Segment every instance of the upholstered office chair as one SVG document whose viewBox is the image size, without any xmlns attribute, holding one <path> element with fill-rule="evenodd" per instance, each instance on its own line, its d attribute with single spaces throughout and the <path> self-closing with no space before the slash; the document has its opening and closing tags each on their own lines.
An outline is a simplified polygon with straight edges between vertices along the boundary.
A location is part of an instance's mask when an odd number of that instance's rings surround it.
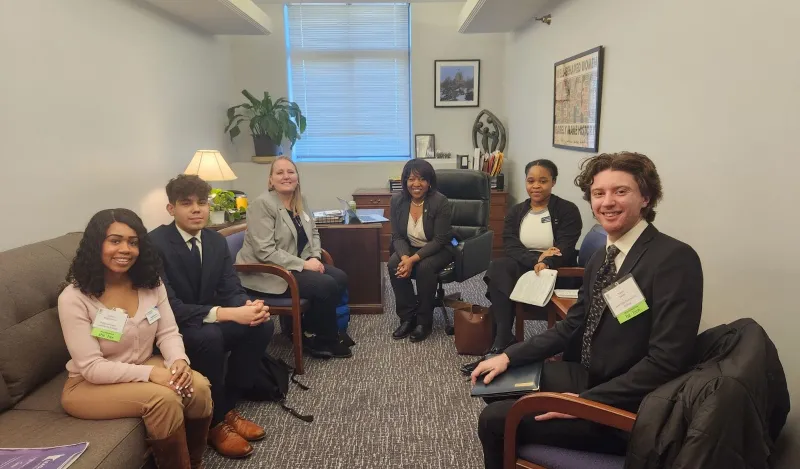
<svg viewBox="0 0 800 469">
<path fill-rule="evenodd" d="M 491 260 L 493 233 L 489 228 L 490 188 L 489 176 L 485 173 L 475 170 L 444 169 L 436 171 L 438 190 L 449 199 L 452 207 L 452 222 L 454 236 L 459 244 L 452 248 L 455 260 L 439 273 L 435 308 L 440 306 L 444 317 L 446 334 L 451 335 L 455 332 L 445 307 L 447 300 L 461 300 L 460 292 L 445 296 L 443 285 L 452 282 L 463 282 L 488 269 Z"/>
<path fill-rule="evenodd" d="M 293 350 L 295 363 L 295 370 L 297 374 L 303 374 L 304 370 L 302 354 L 302 328 L 301 324 L 302 314 L 310 308 L 310 301 L 300 298 L 298 285 L 293 275 L 287 270 L 282 267 L 271 264 L 235 264 L 236 272 L 257 273 L 267 273 L 279 276 L 289 284 L 290 298 L 280 298 L 268 295 L 259 296 L 269 308 L 270 315 L 285 316 L 291 317 Z M 247 224 L 242 224 L 223 229 L 219 231 L 226 239 L 231 256 L 235 259 L 243 244 Z M 334 265 L 333 260 L 329 253 L 322 249 L 323 263 Z"/>
<path fill-rule="evenodd" d="M 563 278 L 574 279 L 575 284 L 570 286 L 574 288 L 579 288 L 582 283 L 584 268 L 594 253 L 604 247 L 607 239 L 607 234 L 600 224 L 595 224 L 586 235 L 578 251 L 577 258 L 577 267 L 564 267 L 558 269 L 558 278 Z M 555 318 L 546 314 L 544 309 L 539 307 L 522 303 L 516 303 L 515 310 L 515 337 L 517 341 L 524 341 L 524 320 L 548 320 L 548 328 L 554 326 L 555 322 Z"/>
<path fill-rule="evenodd" d="M 559 412 L 618 429 L 630 433 L 636 420 L 636 414 L 620 409 L 592 401 L 559 393 L 542 392 L 528 395 L 521 398 L 514 403 L 506 418 L 504 438 L 504 469 L 624 469 L 625 457 L 621 456 L 589 452 L 544 445 L 533 444 L 517 446 L 517 429 L 522 418 L 527 415 L 549 412 Z"/>
</svg>

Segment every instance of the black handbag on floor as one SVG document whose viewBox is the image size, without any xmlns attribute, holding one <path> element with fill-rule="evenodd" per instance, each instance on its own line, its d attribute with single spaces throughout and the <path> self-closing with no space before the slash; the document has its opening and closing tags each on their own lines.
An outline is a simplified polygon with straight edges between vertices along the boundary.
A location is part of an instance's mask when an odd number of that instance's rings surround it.
<svg viewBox="0 0 800 469">
<path fill-rule="evenodd" d="M 295 370 L 281 359 L 278 359 L 265 352 L 256 371 L 253 387 L 244 393 L 244 397 L 249 400 L 258 401 L 271 401 L 278 402 L 283 409 L 292 415 L 306 422 L 313 422 L 313 416 L 301 414 L 285 404 L 286 397 L 288 393 L 290 380 L 303 390 L 308 390 L 308 387 L 296 380 L 295 375 Z"/>
</svg>

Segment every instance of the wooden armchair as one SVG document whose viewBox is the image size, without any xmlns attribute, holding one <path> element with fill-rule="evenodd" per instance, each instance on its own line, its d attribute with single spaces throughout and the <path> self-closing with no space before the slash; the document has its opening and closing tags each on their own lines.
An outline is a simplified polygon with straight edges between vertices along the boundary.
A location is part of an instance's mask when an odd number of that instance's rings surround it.
<svg viewBox="0 0 800 469">
<path fill-rule="evenodd" d="M 303 313 L 309 309 L 310 302 L 299 297 L 299 289 L 295 278 L 288 270 L 280 266 L 272 264 L 233 264 L 238 273 L 266 273 L 278 276 L 287 282 L 289 288 L 290 298 L 284 298 L 267 295 L 259 296 L 269 308 L 271 315 L 291 317 L 293 350 L 295 361 L 295 369 L 297 374 L 304 374 L 304 368 L 302 355 L 302 340 L 303 336 L 301 321 Z M 247 225 L 246 223 L 225 228 L 219 231 L 227 240 L 231 256 L 235 259 L 242 246 Z M 323 263 L 334 265 L 333 259 L 327 251 L 322 250 Z"/>
<path fill-rule="evenodd" d="M 522 418 L 529 415 L 550 412 L 559 412 L 615 428 L 630 433 L 636 419 L 636 414 L 603 404 L 573 396 L 557 393 L 542 392 L 524 396 L 515 402 L 506 418 L 504 438 L 504 469 L 580 469 L 584 468 L 607 469 L 623 469 L 625 457 L 534 444 L 517 447 L 517 429 Z"/>
</svg>

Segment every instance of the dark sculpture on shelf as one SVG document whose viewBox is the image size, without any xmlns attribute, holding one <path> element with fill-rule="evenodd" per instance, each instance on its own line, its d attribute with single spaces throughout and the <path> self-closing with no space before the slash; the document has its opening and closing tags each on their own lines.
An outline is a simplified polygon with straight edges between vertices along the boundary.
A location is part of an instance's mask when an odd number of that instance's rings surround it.
<svg viewBox="0 0 800 469">
<path fill-rule="evenodd" d="M 492 153 L 495 151 L 503 152 L 505 148 L 507 139 L 507 133 L 505 128 L 497 117 L 489 111 L 484 109 L 478 115 L 473 126 L 472 133 L 473 148 L 479 148 L 484 153 Z M 478 137 L 481 136 L 481 145 L 478 144 Z M 486 119 L 486 123 L 480 121 L 484 116 Z"/>
</svg>

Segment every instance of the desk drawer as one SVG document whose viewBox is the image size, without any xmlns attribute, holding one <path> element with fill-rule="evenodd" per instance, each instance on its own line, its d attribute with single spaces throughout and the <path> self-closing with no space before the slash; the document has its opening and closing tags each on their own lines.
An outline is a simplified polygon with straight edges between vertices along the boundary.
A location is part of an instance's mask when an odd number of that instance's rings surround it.
<svg viewBox="0 0 800 469">
<path fill-rule="evenodd" d="M 354 195 L 354 200 L 358 208 L 384 208 L 386 211 L 390 207 L 391 195 Z"/>
</svg>

